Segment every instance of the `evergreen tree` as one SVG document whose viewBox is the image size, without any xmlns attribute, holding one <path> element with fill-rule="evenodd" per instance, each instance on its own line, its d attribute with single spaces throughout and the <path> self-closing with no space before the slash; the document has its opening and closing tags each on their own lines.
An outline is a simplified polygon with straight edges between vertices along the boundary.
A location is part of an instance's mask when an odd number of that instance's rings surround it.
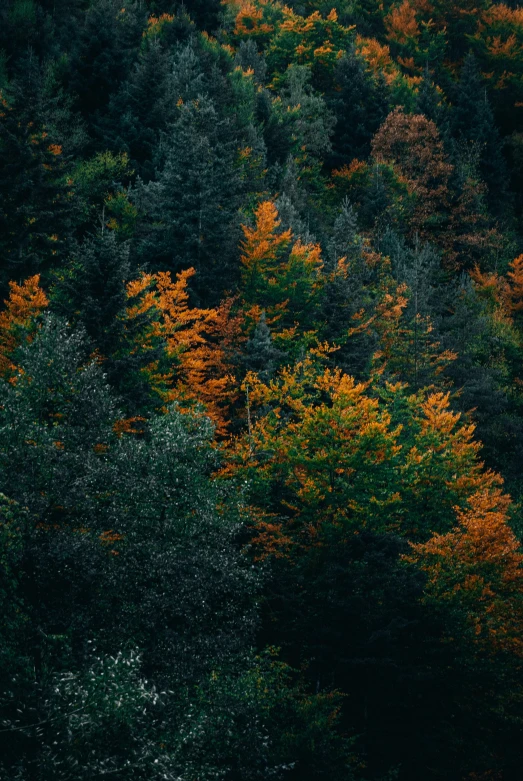
<svg viewBox="0 0 523 781">
<path fill-rule="evenodd" d="M 440 269 L 440 258 L 434 247 L 416 240 L 413 247 L 409 247 L 403 238 L 399 236 L 392 231 L 388 231 L 382 238 L 380 245 L 381 253 L 390 257 L 394 276 L 398 282 L 406 284 L 410 290 L 411 296 L 406 312 L 407 317 L 417 314 L 424 316 L 439 314 L 437 285 L 442 281 L 443 276 Z"/>
<path fill-rule="evenodd" d="M 70 322 L 80 322 L 103 356 L 111 355 L 122 338 L 124 329 L 123 316 L 127 303 L 126 283 L 130 276 L 129 247 L 125 244 L 118 244 L 113 233 L 107 231 L 102 235 L 88 238 L 77 248 L 70 266 L 59 276 L 53 292 L 53 307 Z"/>
<path fill-rule="evenodd" d="M 416 112 L 424 115 L 436 125 L 442 137 L 446 141 L 448 137 L 450 129 L 449 123 L 450 123 L 449 109 L 444 102 L 443 95 L 434 82 L 432 74 L 427 64 L 426 64 L 418 91 L 416 103 Z"/>
<path fill-rule="evenodd" d="M 469 52 L 465 59 L 460 76 L 452 119 L 452 133 L 457 142 L 464 142 L 478 146 L 480 157 L 480 171 L 488 189 L 487 197 L 489 208 L 495 216 L 506 217 L 510 202 L 507 188 L 508 174 L 503 152 L 503 146 L 488 99 L 486 86 L 481 75 L 477 61 L 473 53 Z"/>
<path fill-rule="evenodd" d="M 352 204 L 346 198 L 336 219 L 328 248 L 328 275 L 322 299 L 322 314 L 325 319 L 323 335 L 326 339 L 339 347 L 335 359 L 336 364 L 355 377 L 362 377 L 367 369 L 370 356 L 375 346 L 375 336 L 367 332 L 349 336 L 351 330 L 359 325 L 358 317 L 365 311 L 365 316 L 370 318 L 376 297 L 374 288 L 378 286 L 378 269 L 373 265 L 363 238 L 358 231 L 357 218 Z"/>
<path fill-rule="evenodd" d="M 149 413 L 160 401 L 152 391 L 147 374 L 147 367 L 156 362 L 164 367 L 167 360 L 164 342 L 160 336 L 153 337 L 155 311 L 149 310 L 140 311 L 141 291 L 135 300 L 129 297 L 126 285 L 129 279 L 129 248 L 127 244 L 119 244 L 113 233 L 107 232 L 99 236 L 88 238 L 78 247 L 71 263 L 60 276 L 53 290 L 52 303 L 54 309 L 73 323 L 79 323 L 83 326 L 99 352 L 109 381 L 130 415 Z M 138 312 L 131 319 L 127 312 L 137 306 Z"/>
<path fill-rule="evenodd" d="M 263 53 L 259 53 L 255 41 L 249 39 L 241 41 L 235 56 L 235 65 L 241 67 L 243 71 L 252 70 L 255 78 L 258 83 L 262 85 L 266 82 L 267 66 L 264 58 Z"/>
<path fill-rule="evenodd" d="M 72 90 L 78 95 L 79 107 L 91 127 L 98 114 L 105 111 L 111 95 L 125 79 L 136 57 L 145 21 L 144 9 L 136 2 L 127 3 L 124 8 L 119 0 L 96 0 L 90 4 L 83 17 L 80 29 L 74 41 L 71 54 L 71 69 L 70 82 Z"/>
<path fill-rule="evenodd" d="M 237 279 L 237 248 L 239 236 L 238 211 L 242 194 L 242 184 L 237 163 L 236 136 L 232 122 L 228 119 L 220 119 L 212 101 L 205 97 L 181 106 L 179 115 L 166 142 L 166 161 L 162 170 L 157 172 L 156 180 L 146 185 L 139 182 L 135 191 L 136 203 L 147 219 L 142 226 L 143 237 L 139 249 L 140 257 L 153 268 L 174 271 L 194 267 L 197 273 L 194 289 L 200 299 L 215 302 L 224 290 L 231 289 Z"/>
<path fill-rule="evenodd" d="M 369 156 L 371 139 L 387 116 L 389 108 L 388 91 L 382 75 L 375 76 L 367 69 L 365 61 L 352 49 L 339 60 L 334 76 L 334 89 L 327 103 L 337 119 L 332 140 L 333 150 L 328 163 L 334 168 L 341 168 L 355 158 L 362 160 Z"/>
<path fill-rule="evenodd" d="M 280 94 L 282 101 L 282 108 L 287 114 L 287 120 L 291 129 L 295 153 L 305 152 L 313 158 L 320 158 L 331 150 L 331 138 L 336 121 L 322 96 L 315 91 L 310 84 L 311 78 L 310 70 L 306 66 L 291 65 L 282 78 Z"/>
<path fill-rule="evenodd" d="M 172 59 L 158 39 L 153 39 L 140 54 L 128 80 L 123 83 L 117 93 L 110 98 L 108 111 L 101 124 L 100 131 L 104 139 L 113 150 L 127 152 L 133 168 L 146 182 L 154 176 L 153 160 L 160 142 L 161 134 L 175 117 L 175 110 L 170 89 L 170 78 L 172 67 Z"/>
<path fill-rule="evenodd" d="M 340 212 L 335 221 L 331 238 L 328 249 L 328 253 L 331 266 L 334 267 L 341 258 L 345 258 L 352 265 L 360 261 L 363 247 L 363 240 L 358 231 L 357 217 L 354 208 L 347 197 L 343 203 Z"/>
<path fill-rule="evenodd" d="M 25 277 L 38 272 L 48 273 L 50 267 L 60 262 L 68 250 L 74 226 L 74 195 L 67 180 L 70 169 L 70 161 L 63 148 L 62 139 L 54 126 L 45 124 L 40 68 L 28 59 L 23 75 L 10 84 L 3 98 L 3 109 L 0 113 L 0 188 L 2 195 L 0 206 L 0 249 L 3 260 L 3 268 L 0 274 L 0 289 L 5 296 L 9 279 L 21 280 Z"/>
<path fill-rule="evenodd" d="M 283 357 L 283 353 L 274 347 L 269 326 L 267 324 L 265 311 L 262 312 L 250 338 L 246 344 L 243 358 L 247 371 L 255 371 L 264 382 L 269 381 L 275 373 L 279 360 Z"/>
</svg>

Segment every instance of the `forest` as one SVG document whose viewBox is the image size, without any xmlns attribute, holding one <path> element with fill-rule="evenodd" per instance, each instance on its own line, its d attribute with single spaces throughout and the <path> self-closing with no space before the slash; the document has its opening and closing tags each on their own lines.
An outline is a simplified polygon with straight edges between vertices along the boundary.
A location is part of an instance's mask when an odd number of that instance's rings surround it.
<svg viewBox="0 0 523 781">
<path fill-rule="evenodd" d="M 375 781 L 522 781 L 523 744 L 523 7 L 513 0 L 0 0 L 0 781 Z"/>
</svg>

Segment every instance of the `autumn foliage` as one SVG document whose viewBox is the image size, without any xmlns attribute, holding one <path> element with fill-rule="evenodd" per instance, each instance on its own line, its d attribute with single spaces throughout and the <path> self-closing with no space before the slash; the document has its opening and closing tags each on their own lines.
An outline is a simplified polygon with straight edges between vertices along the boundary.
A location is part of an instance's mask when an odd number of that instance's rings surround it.
<svg viewBox="0 0 523 781">
<path fill-rule="evenodd" d="M 0 763 L 0 777 L 17 781 L 166 781 L 521 781 L 523 699 L 523 9 L 509 0 L 142 0 L 121 5 L 114 0 L 7 0 L 0 8 Z"/>
<path fill-rule="evenodd" d="M 30 338 L 32 320 L 48 305 L 48 300 L 44 291 L 39 285 L 40 279 L 36 274 L 20 285 L 14 282 L 10 282 L 10 295 L 5 304 L 5 308 L 0 314 L 0 376 L 7 378 L 16 370 L 16 366 L 12 362 L 11 357 L 16 347 L 25 339 Z"/>
<path fill-rule="evenodd" d="M 457 527 L 446 534 L 436 534 L 425 543 L 414 545 L 410 560 L 419 563 L 428 576 L 426 599 L 431 604 L 444 604 L 462 616 L 462 631 L 468 632 L 475 643 L 488 654 L 503 652 L 513 653 L 520 657 L 523 653 L 522 631 L 523 627 L 523 556 L 519 542 L 510 527 L 509 518 L 510 497 L 503 495 L 499 489 L 493 492 L 481 488 L 469 498 L 467 508 L 457 508 Z"/>
</svg>

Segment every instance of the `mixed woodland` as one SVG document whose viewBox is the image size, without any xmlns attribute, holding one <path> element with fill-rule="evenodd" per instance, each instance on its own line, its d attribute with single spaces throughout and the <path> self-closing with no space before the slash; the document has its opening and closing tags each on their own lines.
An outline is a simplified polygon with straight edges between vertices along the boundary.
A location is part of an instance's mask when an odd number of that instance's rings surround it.
<svg viewBox="0 0 523 781">
<path fill-rule="evenodd" d="M 1 0 L 0 5 L 0 524 L 0 779 L 15 781 L 522 781 L 523 743 L 523 9 L 515 0 L 92 0 Z"/>
</svg>

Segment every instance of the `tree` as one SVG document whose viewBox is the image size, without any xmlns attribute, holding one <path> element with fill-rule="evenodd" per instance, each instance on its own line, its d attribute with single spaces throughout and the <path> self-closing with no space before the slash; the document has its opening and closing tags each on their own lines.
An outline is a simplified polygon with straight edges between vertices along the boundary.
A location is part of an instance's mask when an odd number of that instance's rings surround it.
<svg viewBox="0 0 523 781">
<path fill-rule="evenodd" d="M 363 58 L 352 48 L 340 58 L 334 74 L 334 89 L 329 98 L 328 103 L 336 118 L 336 123 L 332 140 L 333 150 L 330 164 L 337 169 L 349 164 L 355 158 L 363 160 L 369 156 L 371 139 L 387 116 L 388 112 L 388 98 L 386 85 L 382 74 L 375 75 L 369 71 Z"/>
<path fill-rule="evenodd" d="M 366 376 L 371 357 L 377 346 L 376 333 L 370 328 L 360 327 L 366 322 L 370 324 L 375 318 L 377 304 L 380 297 L 380 279 L 385 271 L 383 258 L 373 251 L 368 241 L 359 233 L 355 211 L 349 200 L 345 199 L 334 224 L 332 236 L 328 246 L 329 261 L 322 299 L 322 314 L 324 318 L 322 336 L 338 348 L 332 357 L 336 365 L 359 380 Z"/>
<path fill-rule="evenodd" d="M 438 129 L 444 141 L 448 138 L 449 133 L 450 113 L 449 107 L 445 102 L 443 91 L 437 86 L 433 79 L 433 76 L 427 64 L 423 71 L 422 79 L 419 86 L 416 107 L 416 113 L 422 114 L 434 123 Z"/>
<path fill-rule="evenodd" d="M 304 244 L 299 240 L 293 243 L 290 229 L 279 233 L 280 223 L 276 207 L 272 201 L 264 201 L 257 207 L 255 228 L 243 225 L 244 239 L 241 245 L 241 260 L 243 268 L 241 291 L 242 302 L 247 315 L 259 313 L 265 309 L 269 324 L 276 324 L 283 337 L 293 338 L 295 332 L 302 337 L 314 329 L 317 314 L 316 309 L 323 283 L 321 277 L 322 263 L 320 246 L 313 244 Z"/>
<path fill-rule="evenodd" d="M 474 724 L 474 731 L 484 739 L 478 744 L 477 755 L 468 762 L 480 771 L 496 771 L 512 776 L 519 761 L 511 746 L 521 699 L 520 682 L 522 648 L 521 644 L 523 557 L 519 543 L 509 524 L 509 497 L 497 491 L 480 490 L 469 499 L 468 507 L 457 510 L 457 526 L 446 534 L 436 534 L 424 543 L 414 545 L 408 559 L 417 563 L 427 574 L 424 601 L 430 611 L 440 617 L 443 625 L 445 642 L 452 644 L 457 675 L 452 676 L 465 682 L 460 685 L 456 724 Z M 481 722 L 475 716 L 479 705 L 482 712 Z M 504 728 L 500 730 L 500 714 Z"/>
<path fill-rule="evenodd" d="M 161 133 L 165 132 L 170 122 L 174 120 L 176 111 L 175 102 L 171 101 L 171 84 L 172 58 L 161 44 L 158 38 L 153 38 L 141 52 L 128 79 L 121 86 L 117 93 L 111 96 L 107 114 L 101 122 L 100 132 L 104 140 L 114 151 L 127 153 L 134 170 L 147 182 L 154 176 L 154 160 L 161 137 Z"/>
<path fill-rule="evenodd" d="M 155 331 L 153 314 L 143 307 L 143 288 L 130 295 L 126 286 L 130 276 L 129 245 L 118 242 L 114 234 L 108 231 L 94 237 L 89 237 L 78 247 L 69 265 L 58 278 L 52 293 L 53 308 L 71 322 L 82 324 L 96 348 L 110 382 L 130 416 L 147 414 L 161 402 L 162 385 L 156 391 L 150 382 L 149 367 L 155 363 L 155 374 L 159 376 L 166 367 L 165 341 Z"/>
<path fill-rule="evenodd" d="M 0 248 L 3 258 L 3 271 L 0 277 L 0 288 L 4 296 L 7 292 L 9 278 L 21 283 L 25 277 L 39 273 L 48 274 L 50 268 L 61 260 L 67 252 L 72 237 L 74 200 L 69 178 L 70 164 L 64 153 L 61 139 L 54 130 L 44 123 L 41 111 L 42 94 L 39 88 L 39 73 L 34 64 L 29 63 L 24 77 L 13 82 L 1 96 L 0 129 L 0 187 L 4 193 L 0 213 Z"/>
<path fill-rule="evenodd" d="M 476 272 L 474 281 L 469 278 L 461 280 L 449 297 L 447 316 L 439 319 L 439 331 L 444 347 L 458 354 L 459 358 L 447 367 L 446 372 L 459 392 L 455 402 L 457 408 L 470 415 L 477 426 L 478 435 L 482 443 L 482 455 L 488 465 L 502 472 L 515 496 L 520 496 L 520 475 L 515 467 L 521 451 L 521 424 L 518 411 L 517 377 L 519 373 L 519 338 L 511 316 L 506 282 L 495 275 Z"/>
<path fill-rule="evenodd" d="M 38 314 L 48 306 L 47 296 L 39 285 L 39 275 L 27 279 L 23 284 L 19 285 L 15 282 L 10 282 L 10 296 L 4 303 L 6 308 L 0 313 L 0 376 L 6 379 L 16 374 L 16 367 L 12 362 L 15 350 L 24 339 L 30 340 L 35 320 Z"/>
<path fill-rule="evenodd" d="M 248 371 L 255 372 L 262 380 L 266 382 L 270 380 L 274 374 L 278 363 L 283 356 L 282 352 L 274 347 L 270 329 L 267 323 L 265 311 L 262 311 L 251 337 L 246 343 L 243 357 L 245 365 Z"/>
<path fill-rule="evenodd" d="M 441 238 L 448 220 L 449 196 L 449 180 L 453 169 L 447 158 L 436 126 L 423 115 L 405 115 L 400 107 L 391 112 L 372 141 L 372 154 L 377 159 L 395 164 L 402 175 L 406 177 L 416 197 L 416 206 L 411 225 L 411 230 L 419 231 L 421 238 L 433 237 L 436 241 Z"/>
<path fill-rule="evenodd" d="M 438 392 L 409 394 L 403 385 L 367 386 L 335 370 L 325 370 L 312 354 L 304 361 L 284 370 L 268 384 L 249 375 L 252 426 L 230 451 L 228 471 L 250 482 L 249 496 L 257 511 L 250 525 L 257 555 L 271 561 L 273 577 L 267 586 L 264 636 L 270 643 L 276 635 L 283 644 L 284 658 L 306 666 L 309 677 L 319 690 L 338 686 L 350 694 L 342 713 L 369 753 L 369 769 L 377 778 L 398 763 L 405 767 L 405 778 L 413 778 L 429 765 L 429 777 L 435 778 L 461 763 L 475 767 L 467 740 L 474 733 L 463 719 L 459 721 L 460 742 L 454 743 L 452 715 L 459 700 L 454 690 L 461 671 L 446 644 L 442 616 L 423 607 L 424 573 L 406 562 L 410 540 L 421 541 L 453 530 L 456 505 L 465 511 L 478 490 L 495 498 L 501 478 L 484 470 L 478 459 L 479 444 L 472 440 L 473 429 L 449 409 L 449 396 Z M 488 694 L 476 691 L 479 676 L 472 675 L 460 683 L 460 695 L 473 698 L 481 720 L 491 710 Z M 423 756 L 411 751 L 412 735 L 424 744 Z M 489 735 L 487 753 L 495 754 L 496 738 Z M 444 678 L 451 669 L 451 684 Z M 430 707 L 419 705 L 426 697 Z"/>
<path fill-rule="evenodd" d="M 438 253 L 429 244 L 421 245 L 417 236 L 411 249 L 402 238 L 390 231 L 384 235 L 380 244 L 381 250 L 391 261 L 391 272 L 404 291 L 405 303 L 400 316 L 395 323 L 396 328 L 386 327 L 381 329 L 382 338 L 378 348 L 379 352 L 374 357 L 374 367 L 390 380 L 394 378 L 407 383 L 414 391 L 423 388 L 448 388 L 449 382 L 446 372 L 450 363 L 459 358 L 455 352 L 443 347 L 435 324 L 440 320 L 445 303 L 440 298 L 439 284 L 443 276 Z"/>
<path fill-rule="evenodd" d="M 97 116 L 106 110 L 111 94 L 125 78 L 136 56 L 146 16 L 139 4 L 132 2 L 123 7 L 117 0 L 97 0 L 89 6 L 82 18 L 80 28 L 74 40 L 71 59 L 71 89 L 77 94 L 81 111 L 92 127 Z"/>
<path fill-rule="evenodd" d="M 239 227 L 238 212 L 242 190 L 233 125 L 229 119 L 220 119 L 212 101 L 206 98 L 180 105 L 178 118 L 169 137 L 165 165 L 157 174 L 156 180 L 146 185 L 139 183 L 135 191 L 135 202 L 146 218 L 141 227 L 143 237 L 139 247 L 140 256 L 155 269 L 173 271 L 194 267 L 196 271 L 196 292 L 199 298 L 211 299 L 214 304 L 223 291 L 231 288 L 236 280 L 235 258 Z M 211 280 L 220 279 L 219 288 L 210 296 Z"/>
<path fill-rule="evenodd" d="M 194 269 L 189 269 L 178 274 L 174 283 L 168 272 L 160 272 L 155 275 L 143 275 L 128 285 L 128 296 L 139 302 L 137 306 L 128 310 L 130 321 L 136 314 L 149 319 L 152 325 L 148 333 L 139 333 L 137 340 L 153 360 L 150 365 L 150 377 L 152 386 L 165 402 L 178 401 L 182 409 L 191 408 L 196 404 L 204 405 L 207 413 L 216 425 L 218 434 L 225 434 L 229 424 L 229 409 L 237 397 L 228 342 L 236 342 L 240 326 L 239 318 L 231 313 L 231 301 L 225 301 L 216 309 L 203 309 L 189 306 L 188 282 L 194 274 Z M 163 375 L 154 359 L 154 349 L 159 339 L 164 341 L 167 364 Z"/>
<path fill-rule="evenodd" d="M 322 91 L 328 85 L 338 59 L 350 46 L 353 36 L 353 28 L 340 25 L 336 11 L 332 8 L 325 18 L 316 9 L 307 17 L 301 16 L 285 5 L 282 10 L 283 19 L 272 37 L 267 50 L 267 64 L 276 84 L 290 65 L 305 65 L 311 70 L 313 87 Z"/>
<path fill-rule="evenodd" d="M 488 188 L 487 199 L 489 208 L 493 214 L 499 217 L 505 214 L 509 205 L 507 189 L 508 175 L 502 149 L 502 142 L 497 129 L 489 102 L 485 86 L 474 54 L 470 51 L 463 64 L 452 117 L 452 131 L 457 140 L 478 146 L 480 158 L 480 172 Z"/>
</svg>

